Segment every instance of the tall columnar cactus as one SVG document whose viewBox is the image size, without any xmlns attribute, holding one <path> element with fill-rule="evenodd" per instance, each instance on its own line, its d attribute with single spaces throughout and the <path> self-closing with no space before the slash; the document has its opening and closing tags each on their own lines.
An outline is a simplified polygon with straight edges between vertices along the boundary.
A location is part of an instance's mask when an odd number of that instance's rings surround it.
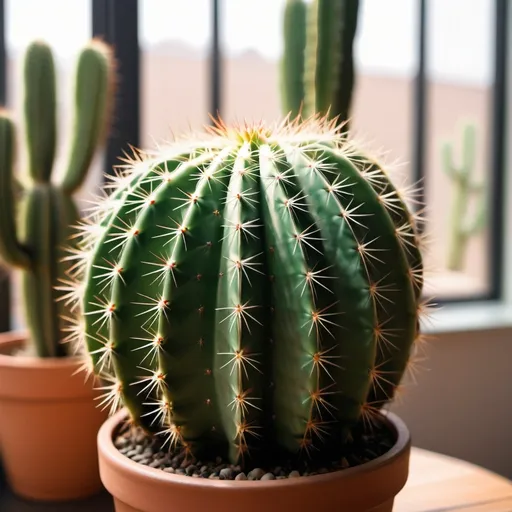
<svg viewBox="0 0 512 512">
<path fill-rule="evenodd" d="M 453 145 L 445 142 L 442 149 L 443 166 L 445 174 L 453 181 L 454 194 L 451 217 L 451 233 L 449 245 L 447 268 L 454 271 L 461 271 L 464 265 L 463 261 L 469 239 L 482 231 L 485 227 L 486 199 L 485 187 L 483 183 L 476 183 L 473 178 L 473 174 L 475 166 L 476 132 L 474 125 L 468 124 L 463 128 L 462 149 L 462 156 L 460 165 L 454 164 Z M 471 218 L 468 217 L 468 209 L 471 203 L 472 196 L 476 196 L 477 202 L 475 211 Z"/>
<path fill-rule="evenodd" d="M 275 452 L 270 447 L 297 454 L 312 453 L 321 458 L 341 451 L 349 431 L 362 419 L 368 419 L 393 397 L 419 336 L 418 320 L 423 269 L 413 216 L 381 166 L 344 140 L 336 125 L 316 118 L 303 123 L 285 123 L 271 128 L 261 125 L 232 130 L 221 124 L 202 141 L 178 143 L 155 155 L 140 155 L 119 177 L 111 197 L 99 204 L 97 220 L 84 226 L 83 262 L 77 276 L 77 297 L 85 315 L 85 341 L 90 355 L 89 369 L 108 379 L 103 402 L 114 410 L 123 402 L 135 423 L 166 435 L 171 445 L 181 445 L 195 454 L 229 455 L 234 462 Z"/>
<path fill-rule="evenodd" d="M 344 129 L 347 129 L 354 83 L 353 44 L 357 26 L 359 0 L 315 0 L 308 5 L 304 0 L 288 0 L 285 7 L 283 28 L 284 38 L 284 54 L 281 67 L 281 87 L 283 111 L 295 117 L 301 113 L 306 117 L 316 113 L 346 122 Z"/>
<path fill-rule="evenodd" d="M 53 56 L 50 48 L 44 42 L 34 42 L 27 49 L 24 64 L 24 132 L 26 147 L 26 172 L 19 181 L 14 180 L 15 127 L 7 111 L 0 112 L 0 257 L 8 264 L 21 269 L 25 314 L 31 340 L 39 357 L 59 357 L 67 354 L 67 348 L 61 342 L 67 338 L 67 323 L 79 312 L 72 308 L 68 300 L 66 272 L 73 262 L 65 260 L 64 248 L 69 246 L 74 227 L 80 218 L 72 197 L 84 181 L 94 153 L 105 132 L 113 89 L 113 74 L 112 57 L 109 47 L 94 39 L 81 53 L 78 60 L 74 101 L 74 122 L 63 176 L 52 181 L 57 135 L 56 116 L 56 81 Z M 23 188 L 19 195 L 19 184 Z"/>
</svg>

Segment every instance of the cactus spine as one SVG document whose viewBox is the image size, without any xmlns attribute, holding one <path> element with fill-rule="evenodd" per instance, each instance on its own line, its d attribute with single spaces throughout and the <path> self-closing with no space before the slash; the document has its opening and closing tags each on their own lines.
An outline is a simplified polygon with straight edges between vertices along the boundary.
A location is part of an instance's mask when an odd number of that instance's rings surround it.
<svg viewBox="0 0 512 512">
<path fill-rule="evenodd" d="M 180 446 L 200 456 L 229 454 L 231 461 L 244 462 L 279 450 L 304 456 L 308 453 L 320 458 L 340 453 L 352 428 L 362 420 L 367 420 L 392 398 L 406 368 L 419 332 L 418 316 L 422 281 L 422 263 L 413 217 L 383 169 L 342 137 L 337 125 L 315 117 L 307 122 L 231 129 L 219 124 L 203 141 L 177 143 L 155 155 L 138 155 L 116 179 L 113 194 L 98 205 L 97 218 L 84 226 L 82 266 L 76 272 L 77 283 L 85 285 L 83 295 L 76 295 L 85 317 L 84 341 L 90 354 L 89 369 L 109 380 L 102 403 L 113 411 L 123 402 L 135 423 L 166 436 L 171 447 Z"/>
<path fill-rule="evenodd" d="M 442 153 L 444 172 L 453 181 L 454 195 L 451 217 L 451 234 L 448 257 L 447 268 L 453 271 L 460 271 L 464 268 L 463 261 L 469 239 L 482 231 L 485 226 L 485 216 L 486 200 L 485 187 L 483 183 L 477 183 L 472 179 L 475 166 L 476 132 L 474 125 L 468 124 L 463 128 L 462 143 L 462 157 L 459 167 L 454 163 L 453 150 L 453 145 L 449 143 L 443 144 Z M 468 218 L 468 210 L 472 196 L 477 198 L 476 210 L 472 219 Z"/>
<path fill-rule="evenodd" d="M 99 41 L 93 40 L 80 54 L 77 65 L 74 107 L 74 122 L 64 177 L 60 180 L 53 180 L 57 133 L 56 110 L 56 82 L 54 61 L 51 49 L 43 42 L 36 41 L 27 48 L 24 64 L 24 141 L 26 145 L 26 172 L 19 181 L 23 188 L 17 205 L 17 183 L 14 177 L 15 125 L 7 111 L 0 112 L 0 149 L 2 158 L 0 173 L 0 257 L 7 263 L 21 270 L 25 318 L 36 353 L 41 357 L 62 357 L 69 352 L 61 342 L 69 338 L 69 321 L 76 322 L 78 310 L 70 307 L 67 272 L 74 262 L 65 258 L 64 247 L 69 246 L 73 227 L 78 221 L 79 215 L 72 196 L 84 181 L 95 150 L 104 136 L 113 90 L 113 69 L 110 49 Z"/>
<path fill-rule="evenodd" d="M 339 122 L 346 122 L 344 130 L 348 130 L 348 123 L 354 80 L 353 44 L 357 26 L 359 0 L 315 0 L 308 6 L 304 0 L 288 0 L 285 7 L 284 20 L 284 53 L 281 69 L 281 83 L 283 111 L 294 118 L 301 113 L 306 117 L 316 113 L 338 119 Z"/>
</svg>

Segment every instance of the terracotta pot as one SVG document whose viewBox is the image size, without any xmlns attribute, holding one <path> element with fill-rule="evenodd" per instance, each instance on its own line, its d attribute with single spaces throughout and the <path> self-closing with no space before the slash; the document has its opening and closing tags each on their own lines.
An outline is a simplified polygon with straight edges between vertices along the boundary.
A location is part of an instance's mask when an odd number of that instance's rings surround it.
<svg viewBox="0 0 512 512">
<path fill-rule="evenodd" d="M 23 498 L 41 501 L 65 501 L 83 498 L 98 492 L 103 488 L 99 476 L 96 437 L 100 426 L 107 417 L 107 413 L 100 410 L 93 399 L 97 395 L 92 378 L 85 383 L 83 374 L 73 375 L 81 363 L 75 358 L 53 358 L 17 357 L 10 355 L 12 348 L 21 347 L 27 341 L 24 333 L 9 332 L 0 335 L 0 444 L 4 468 L 8 483 L 15 493 Z"/>
<path fill-rule="evenodd" d="M 396 435 L 396 443 L 386 454 L 361 466 L 321 475 L 270 481 L 224 481 L 196 478 L 171 474 L 139 464 L 121 454 L 113 443 L 113 437 L 126 417 L 126 411 L 121 411 L 104 423 L 98 435 L 98 443 L 101 478 L 106 488 L 114 497 L 116 512 L 174 512 L 188 510 L 192 511 L 227 512 L 242 510 L 246 512 L 281 512 L 286 509 L 295 512 L 310 512 L 316 510 L 324 512 L 391 512 L 395 496 L 407 482 L 410 450 L 410 437 L 407 427 L 396 415 L 389 413 L 384 418 L 389 427 Z"/>
</svg>

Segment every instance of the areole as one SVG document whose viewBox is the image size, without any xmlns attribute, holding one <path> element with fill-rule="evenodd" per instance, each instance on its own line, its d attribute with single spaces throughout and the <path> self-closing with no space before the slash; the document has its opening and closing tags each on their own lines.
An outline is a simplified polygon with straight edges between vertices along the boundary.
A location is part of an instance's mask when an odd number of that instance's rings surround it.
<svg viewBox="0 0 512 512">
<path fill-rule="evenodd" d="M 114 445 L 113 439 L 119 427 L 127 417 L 126 410 L 122 410 L 106 421 L 101 428 L 98 437 L 100 473 L 103 484 L 114 497 L 116 512 L 161 512 L 163 505 L 168 512 L 187 510 L 217 512 L 228 512 L 242 509 L 246 512 L 281 512 L 284 506 L 295 512 L 308 512 L 312 510 L 344 512 L 392 512 L 394 497 L 407 482 L 410 450 L 410 435 L 406 426 L 393 412 L 383 415 L 384 420 L 395 433 L 396 443 L 386 454 L 360 466 L 326 474 L 274 481 L 221 481 L 169 474 L 161 470 L 148 467 L 133 461 L 120 453 Z"/>
</svg>

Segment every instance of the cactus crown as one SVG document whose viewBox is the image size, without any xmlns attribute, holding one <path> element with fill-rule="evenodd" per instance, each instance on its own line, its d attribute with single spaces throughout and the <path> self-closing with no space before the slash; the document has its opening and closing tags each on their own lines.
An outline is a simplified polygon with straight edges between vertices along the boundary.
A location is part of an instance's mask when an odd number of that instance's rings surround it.
<svg viewBox="0 0 512 512">
<path fill-rule="evenodd" d="M 367 420 L 393 397 L 419 338 L 419 306 L 422 283 L 422 262 L 413 216 L 380 165 L 364 155 L 339 133 L 339 126 L 316 117 L 306 122 L 285 121 L 272 129 L 263 125 L 228 128 L 219 122 L 204 140 L 180 141 L 154 154 L 138 154 L 116 177 L 112 194 L 99 204 L 95 217 L 83 224 L 83 262 L 77 270 L 77 299 L 84 311 L 84 342 L 90 356 L 86 367 L 108 380 L 102 402 L 113 411 L 124 402 L 134 423 L 166 436 L 170 446 L 180 445 L 194 453 L 229 454 L 231 460 L 239 462 L 278 449 L 290 453 L 329 456 L 342 450 L 348 434 L 362 420 Z"/>
<path fill-rule="evenodd" d="M 68 245 L 73 226 L 78 221 L 79 215 L 72 196 L 81 186 L 85 179 L 95 151 L 105 135 L 114 91 L 113 61 L 109 46 L 94 39 L 80 54 L 77 65 L 74 104 L 74 122 L 63 176 L 59 181 L 54 172 L 57 133 L 56 112 L 56 82 L 54 61 L 51 48 L 42 41 L 33 42 L 27 49 L 24 62 L 24 140 L 26 147 L 26 171 L 15 184 L 13 173 L 15 146 L 15 125 L 7 111 L 0 112 L 0 153 L 3 157 L 0 172 L 0 257 L 8 264 L 21 270 L 26 321 L 30 332 L 30 339 L 37 354 L 42 357 L 54 357 L 67 355 L 66 347 L 60 342 L 68 340 L 68 321 L 73 321 L 78 311 L 69 307 L 69 281 L 65 274 L 72 265 L 72 261 L 64 258 L 63 248 Z M 22 187 L 20 199 L 17 193 Z"/>
</svg>

